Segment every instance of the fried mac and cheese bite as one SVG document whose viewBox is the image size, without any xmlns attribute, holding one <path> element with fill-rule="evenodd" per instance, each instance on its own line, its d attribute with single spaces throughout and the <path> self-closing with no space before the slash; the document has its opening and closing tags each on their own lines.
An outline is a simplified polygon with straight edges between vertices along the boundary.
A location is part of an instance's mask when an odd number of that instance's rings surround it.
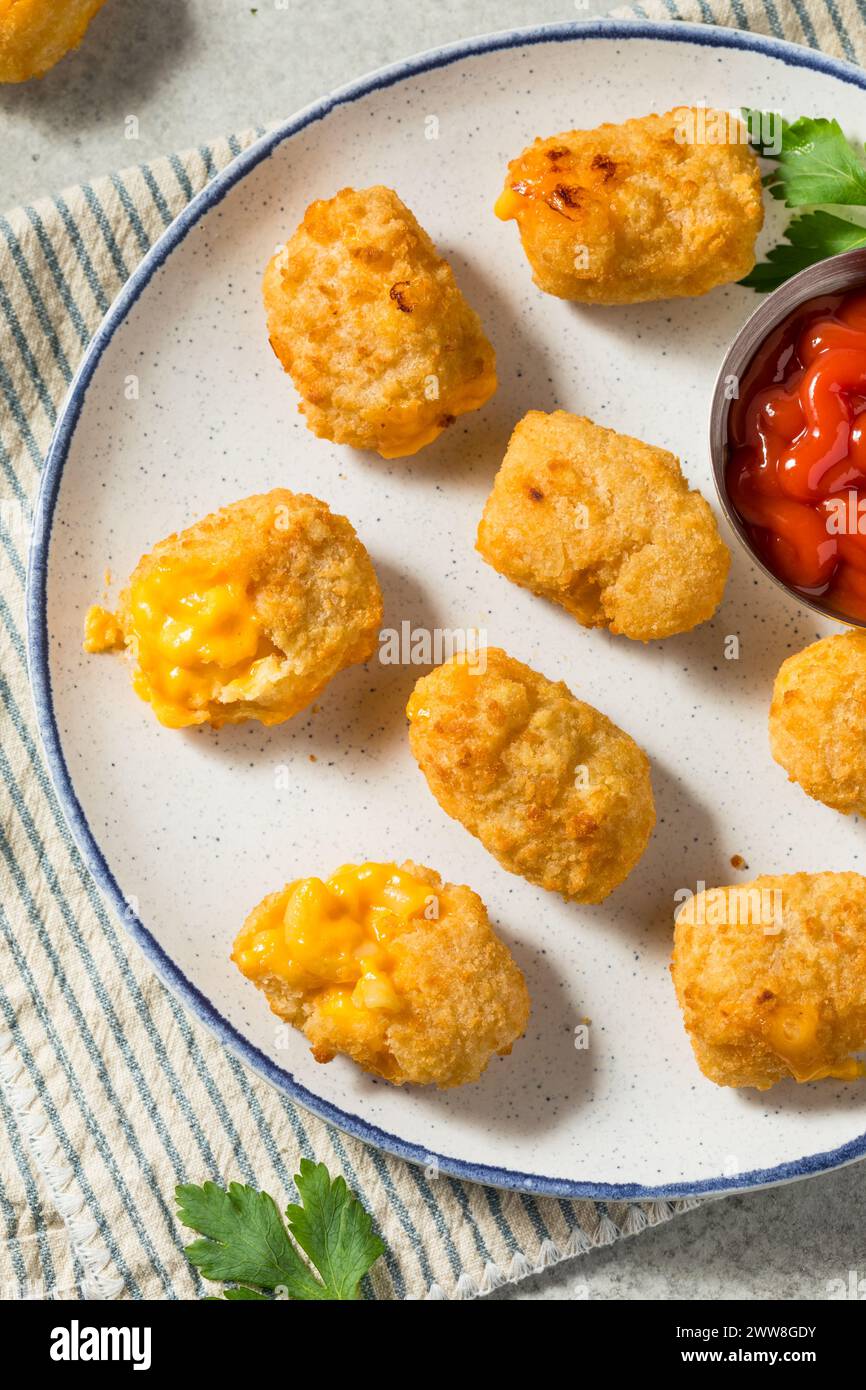
<svg viewBox="0 0 866 1390">
<path fill-rule="evenodd" d="M 864 1074 L 864 1065 L 852 1055 L 866 1048 L 866 878 L 852 872 L 764 876 L 744 885 L 706 890 L 687 900 L 677 914 L 671 974 L 698 1065 L 704 1074 L 717 1085 L 766 1089 L 788 1077 L 803 1082 L 825 1079 L 854 1080 Z"/>
<path fill-rule="evenodd" d="M 496 648 L 485 648 L 473 655 L 459 654 L 418 681 L 407 708 L 411 749 L 436 800 L 447 814 L 460 821 L 507 870 L 568 899 L 589 903 L 601 902 L 626 878 L 644 851 L 656 818 L 647 757 L 634 741 L 603 714 L 574 696 L 562 682 L 553 682 Z"/>
<path fill-rule="evenodd" d="M 79 45 L 92 19 L 106 0 L 0 0 L 0 83 L 19 83 L 42 75 L 51 68 L 67 53 Z"/>
<path fill-rule="evenodd" d="M 429 236 L 392 189 L 376 186 L 363 190 L 343 189 L 332 198 L 311 204 L 295 234 L 276 252 L 265 271 L 263 291 L 271 346 L 301 395 L 300 409 L 314 435 L 393 458 L 411 455 L 432 441 L 459 416 L 482 406 L 496 389 L 495 355 L 477 316 L 462 295 L 448 262 L 439 256 Z"/>
<path fill-rule="evenodd" d="M 755 265 L 754 243 L 764 221 L 759 164 L 747 141 L 744 124 L 728 113 L 685 108 L 537 140 L 512 162 L 495 210 L 501 219 L 515 219 L 536 286 L 549 294 L 575 301 L 614 304 L 701 295 L 719 285 L 742 279 Z"/>
<path fill-rule="evenodd" d="M 348 864 L 324 881 L 315 877 L 295 881 L 267 898 L 250 914 L 236 941 L 231 959 L 265 994 L 274 1013 L 305 1033 L 319 1063 L 345 1054 L 366 1071 L 395 1084 L 434 1084 L 442 1089 L 477 1081 L 494 1055 L 506 1055 L 525 1029 L 531 1005 L 523 976 L 503 942 L 495 935 L 482 900 L 469 887 L 444 883 L 433 870 L 408 861 L 398 868 L 395 863 Z"/>
<path fill-rule="evenodd" d="M 698 491 L 690 490 L 675 455 L 563 411 L 546 414 L 532 410 L 516 425 L 478 527 L 477 550 L 501 575 L 562 606 L 586 627 L 601 627 L 643 642 L 685 632 L 711 617 L 722 598 L 731 560 L 710 507 Z"/>
<path fill-rule="evenodd" d="M 857 813 L 866 816 L 866 631 L 854 630 L 821 639 L 783 661 L 775 681 L 769 716 L 770 745 L 773 757 L 807 795 L 844 814 Z"/>
<path fill-rule="evenodd" d="M 174 728 L 207 723 L 215 728 L 253 718 L 266 725 L 280 724 L 307 706 L 341 669 L 367 659 L 374 651 L 382 613 L 381 594 L 372 563 L 349 521 L 312 496 L 279 489 L 229 505 L 180 533 L 163 540 L 139 561 L 114 615 L 99 607 L 90 608 L 85 621 L 85 650 L 96 652 L 124 646 L 134 663 L 133 687 L 163 725 Z"/>
</svg>

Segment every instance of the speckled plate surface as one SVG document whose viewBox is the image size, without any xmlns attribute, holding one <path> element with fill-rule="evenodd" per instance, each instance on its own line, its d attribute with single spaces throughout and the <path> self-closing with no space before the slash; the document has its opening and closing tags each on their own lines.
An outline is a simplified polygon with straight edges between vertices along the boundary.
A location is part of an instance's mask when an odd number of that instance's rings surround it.
<svg viewBox="0 0 866 1390">
<path fill-rule="evenodd" d="M 564 613 L 499 578 L 473 551 L 475 525 L 513 424 L 529 408 L 566 408 L 679 453 L 691 482 L 712 494 L 705 430 L 714 371 L 755 298 L 736 286 L 697 300 L 588 311 L 534 290 L 514 229 L 491 215 L 507 161 L 535 136 L 694 102 L 843 116 L 849 134 L 866 138 L 866 78 L 853 68 L 772 40 L 697 27 L 588 23 L 471 41 L 372 76 L 300 114 L 239 158 L 190 205 L 137 270 L 90 349 L 66 405 L 48 461 L 30 575 L 30 653 L 35 695 L 50 765 L 73 830 L 100 885 L 167 984 L 257 1072 L 342 1127 L 397 1154 L 500 1185 L 569 1195 L 667 1195 L 755 1186 L 829 1168 L 866 1152 L 866 1088 L 829 1082 L 757 1095 L 718 1090 L 697 1073 L 667 976 L 675 890 L 736 880 L 735 854 L 757 872 L 863 868 L 863 827 L 807 800 L 770 760 L 765 723 L 773 676 L 785 655 L 825 630 L 754 570 L 738 546 L 725 602 L 716 620 L 691 634 L 647 647 L 581 628 Z M 659 825 L 638 870 L 601 907 L 570 906 L 506 873 L 463 828 L 439 811 L 408 751 L 403 706 L 421 668 L 374 663 L 339 676 L 311 714 L 269 732 L 256 725 L 183 733 L 162 729 L 132 693 L 124 663 L 81 654 L 82 614 L 102 593 L 105 567 L 121 580 L 154 541 L 227 502 L 278 485 L 314 492 L 351 518 L 371 553 L 384 589 L 386 627 L 482 627 L 495 642 L 605 711 L 650 752 Z M 293 876 L 328 872 L 346 859 L 417 859 L 478 890 L 526 973 L 534 1005 L 529 1034 L 475 1086 L 444 1094 L 379 1085 L 342 1060 L 317 1067 L 302 1037 L 277 1028 L 261 996 L 228 963 L 231 940 L 252 904 Z M 395 186 L 448 257 L 498 351 L 501 386 L 493 401 L 413 459 L 387 463 L 313 438 L 297 413 L 295 393 L 268 346 L 259 295 L 262 267 L 312 199 L 376 181 Z M 575 1026 L 589 1018 L 589 1049 L 575 1048 Z M 127 375 L 140 378 L 139 399 L 126 400 Z M 779 232 L 777 208 L 762 245 Z"/>
</svg>

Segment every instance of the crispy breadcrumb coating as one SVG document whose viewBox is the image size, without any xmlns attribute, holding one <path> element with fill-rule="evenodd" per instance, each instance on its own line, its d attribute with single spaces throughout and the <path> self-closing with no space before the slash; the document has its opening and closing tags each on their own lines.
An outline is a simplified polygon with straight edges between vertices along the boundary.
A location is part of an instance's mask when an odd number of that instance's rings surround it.
<svg viewBox="0 0 866 1390">
<path fill-rule="evenodd" d="M 477 1081 L 494 1055 L 507 1055 L 526 1029 L 531 1004 L 523 975 L 504 943 L 495 934 L 481 898 L 467 886 L 444 883 L 434 870 L 408 861 L 400 869 L 428 886 L 437 916 L 415 915 L 397 927 L 385 925 L 391 983 L 396 997 L 381 1008 L 356 1005 L 348 995 L 356 976 L 343 972 L 348 982 L 339 989 L 312 980 L 306 988 L 288 982 L 272 970 L 245 969 L 257 946 L 283 916 L 294 884 L 266 898 L 249 916 L 235 944 L 233 959 L 265 993 L 274 1013 L 306 1034 L 317 1062 L 328 1062 L 337 1054 L 347 1055 L 366 1071 L 395 1084 L 433 1084 L 443 1089 Z"/>
<path fill-rule="evenodd" d="M 92 18 L 106 0 L 0 0 L 0 83 L 19 83 L 43 74 L 51 68 L 68 52 L 79 45 Z"/>
<path fill-rule="evenodd" d="M 503 576 L 565 607 L 585 627 L 603 627 L 637 640 L 648 641 L 687 631 L 711 617 L 721 600 L 731 560 L 707 501 L 696 491 L 689 490 L 675 455 L 563 411 L 546 414 L 532 410 L 516 425 L 478 528 L 477 549 Z"/>
<path fill-rule="evenodd" d="M 764 219 L 759 164 L 744 137 L 742 124 L 725 113 L 679 108 L 673 111 L 538 139 L 510 164 L 504 190 L 495 208 L 500 218 L 515 218 L 536 285 L 549 294 L 576 301 L 613 304 L 698 295 L 747 275 L 755 263 L 754 244 Z M 707 137 L 723 121 L 727 142 L 715 144 Z"/>
<path fill-rule="evenodd" d="M 253 718 L 267 725 L 281 723 L 307 706 L 342 668 L 367 659 L 374 651 L 382 613 L 381 593 L 371 561 L 349 521 L 312 496 L 280 489 L 238 501 L 157 544 L 138 564 L 120 601 L 116 624 L 99 609 L 88 613 L 86 650 L 104 650 L 123 643 L 135 661 L 134 687 L 163 723 L 173 728 L 205 723 L 216 727 Z"/>
<path fill-rule="evenodd" d="M 308 426 L 318 436 L 392 458 L 415 454 L 463 414 L 482 406 L 496 389 L 495 355 L 477 316 L 463 297 L 448 263 L 439 256 L 430 238 L 393 190 L 378 185 L 364 190 L 344 189 L 329 200 L 312 202 L 295 234 L 271 259 L 264 276 L 264 299 L 271 345 L 298 390 Z"/>
<path fill-rule="evenodd" d="M 418 680 L 408 706 L 410 747 L 443 811 L 461 822 L 507 870 L 567 898 L 588 903 L 601 902 L 626 878 L 644 851 L 656 819 L 647 757 L 634 741 L 603 714 L 574 696 L 562 682 L 553 682 L 496 648 L 485 648 L 473 659 L 462 654 Z"/>
<path fill-rule="evenodd" d="M 784 661 L 776 677 L 768 719 L 772 756 L 809 796 L 845 814 L 855 812 L 866 816 L 866 631 L 854 630 L 819 640 Z"/>
<path fill-rule="evenodd" d="M 671 973 L 698 1064 L 706 1076 L 718 1085 L 755 1087 L 762 1090 L 789 1076 L 801 1082 L 826 1078 L 854 1080 L 864 1071 L 851 1055 L 866 1047 L 866 879 L 857 873 L 827 873 L 763 876 L 748 884 L 707 890 L 684 903 L 677 916 Z"/>
</svg>

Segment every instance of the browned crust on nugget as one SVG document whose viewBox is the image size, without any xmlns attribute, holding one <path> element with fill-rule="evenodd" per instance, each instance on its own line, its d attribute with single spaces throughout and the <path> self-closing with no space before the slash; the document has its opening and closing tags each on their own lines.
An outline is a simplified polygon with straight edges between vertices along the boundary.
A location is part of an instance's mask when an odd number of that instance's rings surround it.
<svg viewBox="0 0 866 1390">
<path fill-rule="evenodd" d="M 438 919 L 411 918 L 404 933 L 388 941 L 396 961 L 393 983 L 406 1004 L 404 1011 L 392 1017 L 382 1015 L 379 1028 L 365 1038 L 347 1037 L 332 1014 L 320 1010 L 317 994 L 292 989 L 276 976 L 265 976 L 260 983 L 274 1012 L 307 1035 L 317 1060 L 326 1061 L 343 1053 L 367 1071 L 394 1084 L 434 1085 L 443 1089 L 477 1081 L 494 1055 L 506 1055 L 525 1031 L 531 1004 L 523 975 L 504 943 L 494 931 L 481 898 L 468 886 L 445 883 L 434 870 L 407 860 L 400 868 L 429 883 L 438 901 Z M 267 921 L 273 895 L 255 909 Z"/>
<path fill-rule="evenodd" d="M 129 597 L 132 584 L 162 564 L 189 565 L 229 576 L 243 572 L 261 625 L 276 650 L 272 661 L 262 664 L 258 687 L 241 698 L 211 701 L 201 718 L 217 725 L 249 718 L 279 723 L 305 708 L 342 668 L 368 659 L 374 651 L 382 616 L 382 596 L 370 558 L 347 518 L 332 512 L 326 503 L 310 495 L 277 489 L 237 501 L 158 543 L 140 561 L 120 601 L 119 615 L 128 644 L 135 637 Z"/>
<path fill-rule="evenodd" d="M 866 1046 L 866 879 L 855 873 L 794 874 L 761 877 L 748 884 L 709 890 L 686 902 L 677 915 L 672 971 L 675 988 L 699 1067 L 717 1085 L 765 1088 L 793 1075 L 804 1081 L 824 1069 L 849 1071 L 851 1080 L 857 1075 L 850 1056 Z M 809 1027 L 805 1045 L 779 1048 L 779 1016 Z"/>
<path fill-rule="evenodd" d="M 738 120 L 729 121 L 730 141 L 721 144 L 689 138 L 688 108 L 678 108 L 663 115 L 654 114 L 589 130 L 574 130 L 537 140 L 509 165 L 505 190 L 525 188 L 544 176 L 546 197 L 520 197 L 516 214 L 522 242 L 538 288 L 564 299 L 611 304 L 698 295 L 746 276 L 755 264 L 754 243 L 764 220 L 759 166 Z M 707 123 L 726 113 L 692 111 L 693 118 Z"/>
<path fill-rule="evenodd" d="M 419 679 L 409 705 L 411 749 L 440 806 L 475 835 L 504 868 L 564 897 L 584 902 L 601 902 L 626 877 L 642 855 L 655 821 L 648 758 L 635 742 L 603 714 L 574 696 L 562 682 L 553 683 L 496 647 L 483 651 L 484 669 L 474 668 L 458 657 Z"/>
<path fill-rule="evenodd" d="M 103 0 L 0 0 L 0 83 L 19 83 L 42 75 L 81 42 L 92 18 L 106 1 Z"/>
<path fill-rule="evenodd" d="M 439 436 L 457 417 L 482 405 L 496 389 L 495 356 L 476 315 L 461 293 L 448 262 L 438 254 L 429 236 L 393 190 L 377 186 L 363 190 L 343 189 L 331 199 L 312 203 L 295 233 L 274 256 L 266 269 L 263 288 L 271 345 L 302 397 L 300 408 L 311 431 L 324 438 L 378 452 L 386 458 L 410 455 Z"/>
<path fill-rule="evenodd" d="M 477 549 L 503 576 L 563 606 L 586 627 L 606 627 L 635 640 L 648 641 L 687 631 L 711 617 L 722 598 L 731 560 L 707 501 L 687 484 L 675 455 L 561 410 L 550 414 L 531 411 L 516 425 L 478 528 Z"/>
<path fill-rule="evenodd" d="M 769 717 L 770 744 L 773 757 L 807 795 L 845 814 L 856 813 L 866 816 L 866 632 L 852 631 L 819 640 L 783 661 L 775 681 Z"/>
</svg>

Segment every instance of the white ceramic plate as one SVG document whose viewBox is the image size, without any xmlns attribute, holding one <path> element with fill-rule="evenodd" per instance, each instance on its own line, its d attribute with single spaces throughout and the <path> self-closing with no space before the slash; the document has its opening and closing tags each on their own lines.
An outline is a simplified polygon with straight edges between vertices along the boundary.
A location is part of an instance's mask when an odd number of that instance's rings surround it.
<svg viewBox="0 0 866 1390">
<path fill-rule="evenodd" d="M 29 593 L 32 676 L 47 752 L 71 825 L 97 879 L 166 983 L 256 1071 L 341 1127 L 386 1149 L 474 1179 L 557 1195 L 642 1196 L 722 1191 L 797 1177 L 851 1160 L 866 1151 L 866 1088 L 829 1082 L 757 1095 L 716 1089 L 696 1070 L 667 975 L 675 890 L 736 880 L 730 857 L 742 854 L 751 872 L 863 868 L 861 826 L 807 800 L 769 758 L 765 717 L 774 673 L 785 655 L 824 630 L 755 571 L 738 545 L 725 603 L 715 621 L 686 636 L 648 647 L 581 628 L 564 613 L 501 579 L 473 551 L 476 523 L 512 426 L 527 409 L 564 407 L 677 452 L 692 483 L 713 494 L 705 435 L 712 381 L 726 346 L 757 300 L 737 286 L 698 300 L 589 311 L 535 291 L 514 228 L 491 215 L 507 161 L 534 137 L 696 102 L 840 116 L 850 136 L 866 137 L 866 78 L 849 66 L 767 39 L 699 27 L 600 23 L 571 25 L 471 41 L 387 70 L 317 104 L 247 151 L 195 199 L 131 278 L 90 349 L 62 416 L 46 470 Z M 375 663 L 343 673 L 324 694 L 318 711 L 269 732 L 256 725 L 183 733 L 164 730 L 131 691 L 125 663 L 81 654 L 82 614 L 101 593 L 106 565 L 121 580 L 153 542 L 230 500 L 279 485 L 315 493 L 352 519 L 372 555 L 384 589 L 386 627 L 482 627 L 495 642 L 604 710 L 650 752 L 659 826 L 638 869 L 602 907 L 572 907 L 504 872 L 473 837 L 439 810 L 408 751 L 403 708 L 420 668 Z M 527 975 L 534 1006 L 528 1035 L 476 1085 L 443 1094 L 376 1084 L 343 1059 L 318 1067 L 301 1035 L 279 1030 L 262 997 L 228 962 L 234 932 L 261 896 L 297 875 L 324 874 L 348 859 L 417 859 L 478 890 Z M 268 346 L 260 300 L 261 269 L 312 199 L 375 182 L 395 186 L 449 259 L 497 349 L 501 387 L 494 399 L 412 460 L 387 463 L 313 438 L 297 413 L 295 393 Z M 574 1047 L 574 1028 L 590 1018 L 589 1050 Z M 140 376 L 140 399 L 125 400 L 127 374 Z M 727 635 L 739 638 L 739 659 L 725 659 Z M 778 209 L 761 245 L 779 234 Z"/>
</svg>

